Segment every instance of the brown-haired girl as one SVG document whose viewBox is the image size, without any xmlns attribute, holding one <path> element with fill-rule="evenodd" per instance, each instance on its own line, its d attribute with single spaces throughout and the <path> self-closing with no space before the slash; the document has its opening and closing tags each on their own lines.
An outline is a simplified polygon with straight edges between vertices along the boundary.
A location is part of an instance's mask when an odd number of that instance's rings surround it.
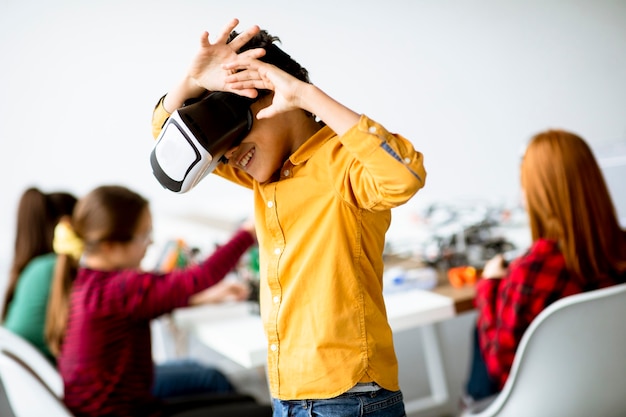
<svg viewBox="0 0 626 417">
<path fill-rule="evenodd" d="M 65 255 L 60 256 L 52 290 L 46 331 L 52 351 L 59 351 L 58 366 L 64 381 L 66 406 L 77 416 L 162 416 L 175 415 L 181 408 L 168 408 L 168 403 L 159 400 L 151 393 L 154 367 L 151 353 L 150 320 L 174 309 L 192 304 L 194 295 L 219 282 L 235 265 L 240 257 L 255 241 L 255 230 L 250 226 L 240 230 L 229 241 L 198 265 L 164 274 L 145 272 L 138 269 L 152 237 L 152 220 L 147 199 L 122 186 L 100 186 L 78 201 L 69 227 L 65 229 Z M 214 370 L 214 391 L 229 391 L 233 388 L 218 370 Z M 255 411 L 268 411 L 261 406 L 251 405 Z"/>
</svg>

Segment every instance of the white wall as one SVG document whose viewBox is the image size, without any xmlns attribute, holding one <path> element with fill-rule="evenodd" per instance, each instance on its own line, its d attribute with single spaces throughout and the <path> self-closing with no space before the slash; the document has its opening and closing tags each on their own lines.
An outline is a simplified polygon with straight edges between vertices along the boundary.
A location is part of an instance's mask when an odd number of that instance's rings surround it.
<svg viewBox="0 0 626 417">
<path fill-rule="evenodd" d="M 47 191 L 65 188 L 80 194 L 102 183 L 124 183 L 152 199 L 155 212 L 197 213 L 235 221 L 249 214 L 248 193 L 219 179 L 207 180 L 189 195 L 177 196 L 162 189 L 152 177 L 147 157 L 151 149 L 150 121 L 153 104 L 182 74 L 196 49 L 200 31 L 218 32 L 231 17 L 240 17 L 242 29 L 256 23 L 282 38 L 283 48 L 310 70 L 312 81 L 346 104 L 410 138 L 424 154 L 429 174 L 426 187 L 405 209 L 428 200 L 466 197 L 511 200 L 517 198 L 517 163 L 523 143 L 531 134 L 548 127 L 564 127 L 578 132 L 595 146 L 626 140 L 626 23 L 626 1 L 543 1 L 449 0 L 427 1 L 319 0 L 314 2 L 278 1 L 113 0 L 96 2 L 70 1 L 3 0 L 0 4 L 0 141 L 0 171 L 3 187 L 0 221 L 0 267 L 10 258 L 16 201 L 24 188 L 33 184 Z"/>
</svg>

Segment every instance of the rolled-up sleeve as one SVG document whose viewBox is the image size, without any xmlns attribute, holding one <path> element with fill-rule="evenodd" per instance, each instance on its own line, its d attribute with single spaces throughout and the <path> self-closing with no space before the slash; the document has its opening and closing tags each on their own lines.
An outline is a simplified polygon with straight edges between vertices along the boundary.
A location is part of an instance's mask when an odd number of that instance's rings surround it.
<svg viewBox="0 0 626 417">
<path fill-rule="evenodd" d="M 165 96 L 163 96 L 158 102 L 153 111 L 152 120 L 152 132 L 154 139 L 158 138 L 159 134 L 160 134 L 163 127 L 168 118 L 170 117 L 171 113 L 167 112 L 163 105 L 163 101 Z"/>
<path fill-rule="evenodd" d="M 359 182 L 364 193 L 359 198 L 365 207 L 387 209 L 405 203 L 420 189 L 425 185 L 426 173 L 423 161 L 423 155 L 414 149 L 413 144 L 407 139 L 400 135 L 391 133 L 382 126 L 363 114 L 358 123 L 340 138 L 341 143 L 353 156 L 358 163 L 351 169 L 352 182 Z"/>
</svg>

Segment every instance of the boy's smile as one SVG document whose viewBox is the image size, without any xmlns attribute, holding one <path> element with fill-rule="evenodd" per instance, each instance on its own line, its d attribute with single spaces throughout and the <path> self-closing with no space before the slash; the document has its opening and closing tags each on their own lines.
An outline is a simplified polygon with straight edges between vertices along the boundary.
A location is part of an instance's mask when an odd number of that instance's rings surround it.
<svg viewBox="0 0 626 417">
<path fill-rule="evenodd" d="M 225 155 L 231 166 L 243 170 L 261 184 L 271 179 L 274 173 L 281 168 L 283 163 L 290 155 L 291 142 L 288 134 L 284 127 L 282 115 L 268 119 L 256 119 L 256 115 L 260 109 L 267 105 L 267 101 L 261 100 L 252 105 L 251 109 L 255 117 L 251 130 L 239 145 L 229 150 Z"/>
<path fill-rule="evenodd" d="M 240 168 L 245 170 L 248 166 L 255 153 L 255 148 L 253 145 L 250 149 L 246 150 L 247 146 L 245 148 L 240 150 L 238 148 L 237 157 L 235 163 Z"/>
<path fill-rule="evenodd" d="M 263 142 L 263 138 L 260 138 L 255 135 L 249 135 L 238 147 L 234 148 L 226 154 L 229 165 L 242 170 L 254 178 L 258 182 L 263 183 L 269 180 L 272 176 L 282 165 L 284 156 L 278 153 L 279 150 L 275 147 Z"/>
<path fill-rule="evenodd" d="M 272 96 L 270 95 L 252 104 L 251 109 L 255 116 L 252 128 L 248 134 L 238 146 L 231 149 L 225 154 L 229 165 L 244 171 L 260 183 L 264 183 L 272 179 L 277 171 L 281 169 L 284 163 L 295 150 L 319 129 L 320 125 L 307 116 L 301 111 L 293 111 L 282 113 L 270 118 L 257 119 L 256 114 L 271 103 Z"/>
</svg>

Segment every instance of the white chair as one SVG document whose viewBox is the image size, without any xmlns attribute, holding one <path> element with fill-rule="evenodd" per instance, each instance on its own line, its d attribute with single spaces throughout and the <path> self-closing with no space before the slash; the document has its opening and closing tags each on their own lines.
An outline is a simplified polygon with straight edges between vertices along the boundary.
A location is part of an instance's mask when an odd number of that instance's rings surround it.
<svg viewBox="0 0 626 417">
<path fill-rule="evenodd" d="M 502 391 L 482 411 L 469 409 L 462 413 L 462 417 L 553 417 L 557 416 L 578 417 L 622 417 L 626 415 L 626 306 L 626 283 L 615 286 L 566 297 L 551 304 L 535 318 L 521 339 L 509 376 Z"/>
<path fill-rule="evenodd" d="M 20 336 L 5 328 L 0 326 L 0 351 L 14 357 L 35 373 L 42 381 L 57 397 L 62 398 L 64 389 L 63 381 L 58 371 L 35 346 Z"/>
<path fill-rule="evenodd" d="M 32 417 L 36 416 L 57 417 L 72 417 L 71 412 L 66 408 L 61 399 L 54 394 L 39 378 L 14 357 L 8 355 L 4 352 L 0 352 L 0 414 L 4 417 Z"/>
<path fill-rule="evenodd" d="M 4 417 L 29 417 L 33 416 L 66 417 L 72 416 L 65 406 L 62 401 L 63 391 L 63 382 L 58 372 L 37 349 L 24 339 L 0 326 L 0 415 Z"/>
</svg>

